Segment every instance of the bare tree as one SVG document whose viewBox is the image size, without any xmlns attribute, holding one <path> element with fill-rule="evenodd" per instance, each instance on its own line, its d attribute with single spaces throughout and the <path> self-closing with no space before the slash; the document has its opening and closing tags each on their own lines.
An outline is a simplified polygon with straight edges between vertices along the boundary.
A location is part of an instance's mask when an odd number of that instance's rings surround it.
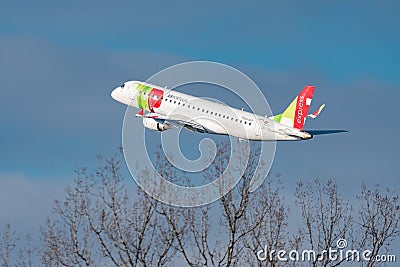
<svg viewBox="0 0 400 267">
<path fill-rule="evenodd" d="M 113 157 L 109 159 L 99 158 L 101 165 L 93 175 L 88 175 L 85 169 L 79 171 L 74 187 L 67 189 L 67 195 L 64 201 L 56 201 L 55 215 L 57 219 L 47 221 L 47 225 L 41 230 L 45 248 L 41 251 L 43 265 L 51 266 L 83 266 L 111 264 L 117 266 L 163 266 L 167 264 L 175 253 L 172 244 L 173 237 L 170 233 L 168 228 L 163 227 L 155 213 L 155 209 L 158 203 L 139 189 L 136 196 L 130 195 L 126 190 L 120 170 L 120 161 Z"/>
<path fill-rule="evenodd" d="M 25 237 L 25 244 L 22 249 L 21 247 L 19 250 L 18 255 L 18 260 L 16 266 L 19 267 L 30 267 L 37 266 L 37 262 L 35 265 L 35 259 L 37 248 L 32 245 L 32 239 L 31 237 L 28 233 Z"/>
<path fill-rule="evenodd" d="M 275 252 L 282 250 L 297 249 L 299 245 L 299 239 L 295 234 L 292 238 L 287 228 L 288 224 L 289 208 L 285 204 L 285 200 L 282 191 L 283 190 L 279 174 L 273 177 L 269 176 L 259 190 L 253 193 L 258 195 L 254 196 L 251 202 L 246 222 L 254 226 L 254 220 L 260 220 L 258 225 L 251 230 L 245 244 L 250 254 L 248 261 L 252 263 L 252 266 L 288 266 L 295 265 L 296 261 L 289 262 L 287 261 L 277 261 Z M 262 253 L 258 252 L 262 249 Z"/>
<path fill-rule="evenodd" d="M 302 266 L 298 256 L 310 256 L 310 266 L 347 266 L 349 257 L 334 259 L 328 257 L 327 252 L 330 248 L 335 248 L 339 239 L 347 239 L 349 248 L 371 249 L 370 260 L 360 264 L 367 266 L 376 266 L 375 257 L 388 249 L 389 244 L 400 237 L 400 208 L 398 194 L 391 190 L 382 191 L 379 185 L 370 190 L 363 184 L 358 198 L 360 205 L 358 216 L 353 217 L 352 206 L 340 195 L 336 182 L 329 180 L 323 184 L 317 179 L 312 183 L 298 183 L 295 193 L 296 203 L 301 217 L 293 219 L 301 222 L 298 231 L 292 234 L 288 228 L 289 212 L 279 175 L 268 177 L 258 190 L 249 192 L 250 185 L 260 160 L 257 148 L 253 147 L 245 169 L 238 184 L 229 192 L 213 203 L 199 207 L 191 208 L 175 207 L 158 201 L 140 189 L 129 191 L 121 167 L 121 154 L 107 159 L 99 157 L 99 166 L 93 173 L 84 168 L 77 170 L 73 184 L 67 188 L 63 199 L 55 201 L 54 211 L 41 229 L 41 244 L 36 248 L 32 248 L 29 236 L 25 241 L 25 246 L 19 249 L 19 258 L 15 266 L 33 266 L 36 262 L 34 257 L 37 253 L 43 266 L 166 266 L 175 263 L 192 266 Z M 0 236 L 0 258 L 3 266 L 12 266 L 17 243 L 16 234 L 8 224 Z M 224 144 L 217 146 L 216 158 L 203 174 L 204 182 L 213 180 L 224 172 L 229 160 L 230 146 Z M 156 169 L 166 180 L 190 186 L 190 180 L 176 170 L 161 152 L 157 156 Z M 279 251 L 297 250 L 300 254 L 302 248 L 315 251 L 315 255 L 299 255 L 292 261 L 280 261 L 276 256 Z M 152 177 L 155 173 L 138 165 L 140 178 Z M 157 192 L 165 193 L 161 183 Z M 219 189 L 224 188 L 225 184 L 218 184 Z M 239 161 L 243 155 L 238 152 Z"/>
<path fill-rule="evenodd" d="M 359 218 L 359 239 L 358 243 L 360 248 L 370 251 L 369 259 L 366 264 L 368 267 L 380 264 L 375 258 L 381 253 L 385 253 L 389 252 L 389 247 L 392 241 L 393 241 L 400 236 L 400 206 L 398 194 L 388 188 L 384 190 L 378 185 L 371 189 L 366 187 L 365 183 L 363 183 L 361 189 L 361 194 L 356 198 L 360 201 Z"/>
<path fill-rule="evenodd" d="M 89 226 L 86 222 L 84 212 L 87 206 L 88 199 L 84 198 L 88 181 L 80 177 L 80 172 L 74 182 L 74 187 L 67 187 L 65 201 L 56 200 L 54 210 L 55 218 L 52 219 L 48 218 L 45 226 L 41 229 L 42 234 L 43 246 L 40 251 L 42 263 L 47 266 L 89 266 L 95 264 L 95 258 L 93 254 L 94 243 L 89 231 Z"/>
<path fill-rule="evenodd" d="M 10 224 L 6 224 L 0 238 L 0 256 L 2 264 L 2 266 L 6 267 L 11 266 L 11 262 L 12 258 L 11 258 L 13 250 L 15 249 L 18 238 L 16 237 L 16 233 L 12 228 Z"/>
<path fill-rule="evenodd" d="M 273 190 L 272 179 L 260 189 L 252 193 L 249 190 L 250 185 L 255 169 L 259 163 L 258 152 L 254 147 L 247 163 L 247 167 L 237 185 L 228 193 L 214 203 L 200 207 L 188 209 L 179 212 L 181 220 L 171 220 L 179 208 L 161 205 L 161 215 L 165 217 L 171 228 L 175 230 L 175 237 L 177 241 L 178 251 L 187 265 L 192 266 L 239 266 L 251 264 L 260 265 L 256 253 L 259 249 L 264 247 L 265 233 L 271 233 L 268 237 L 273 248 L 280 247 L 287 243 L 285 232 L 287 221 L 286 208 L 279 194 L 280 186 Z M 229 160 L 230 147 L 224 143 L 217 147 L 216 156 L 210 167 L 204 173 L 204 181 L 210 181 L 218 177 L 224 172 Z M 169 176 L 170 172 L 164 172 L 163 175 Z M 163 170 L 168 170 L 163 162 Z M 218 188 L 224 188 L 223 183 Z M 240 153 L 235 156 L 241 157 Z"/>
<path fill-rule="evenodd" d="M 313 266 L 337 266 L 343 264 L 346 259 L 339 259 L 334 260 L 327 255 L 331 248 L 335 248 L 339 239 L 343 239 L 352 240 L 351 235 L 352 223 L 353 219 L 351 213 L 351 207 L 348 202 L 344 201 L 338 191 L 337 184 L 333 180 L 329 180 L 323 186 L 317 178 L 312 186 L 311 182 L 306 184 L 298 182 L 295 194 L 297 204 L 301 210 L 301 215 L 303 223 L 299 230 L 300 236 L 303 236 L 303 244 L 306 244 L 308 249 L 312 250 L 311 255 L 306 255 Z"/>
</svg>

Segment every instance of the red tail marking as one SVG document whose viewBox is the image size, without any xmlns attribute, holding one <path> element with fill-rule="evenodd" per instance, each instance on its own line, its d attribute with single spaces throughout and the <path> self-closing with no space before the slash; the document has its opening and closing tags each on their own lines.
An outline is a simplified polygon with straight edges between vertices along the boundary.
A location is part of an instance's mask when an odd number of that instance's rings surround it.
<svg viewBox="0 0 400 267">
<path fill-rule="evenodd" d="M 307 103 L 307 101 L 311 101 L 315 88 L 315 86 L 307 85 L 303 89 L 298 96 L 296 106 L 294 121 L 294 128 L 296 128 L 300 130 L 302 130 L 304 126 L 305 119 L 308 113 L 310 103 Z"/>
</svg>

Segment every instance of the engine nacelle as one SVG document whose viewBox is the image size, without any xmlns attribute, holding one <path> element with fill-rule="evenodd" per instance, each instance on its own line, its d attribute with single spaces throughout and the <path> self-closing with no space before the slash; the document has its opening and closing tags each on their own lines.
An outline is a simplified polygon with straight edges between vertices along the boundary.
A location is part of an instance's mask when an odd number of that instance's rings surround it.
<svg viewBox="0 0 400 267">
<path fill-rule="evenodd" d="M 155 120 L 151 118 L 143 118 L 143 125 L 147 128 L 151 130 L 157 131 L 161 132 L 171 128 L 170 125 L 166 124 L 164 124 L 160 123 Z"/>
</svg>

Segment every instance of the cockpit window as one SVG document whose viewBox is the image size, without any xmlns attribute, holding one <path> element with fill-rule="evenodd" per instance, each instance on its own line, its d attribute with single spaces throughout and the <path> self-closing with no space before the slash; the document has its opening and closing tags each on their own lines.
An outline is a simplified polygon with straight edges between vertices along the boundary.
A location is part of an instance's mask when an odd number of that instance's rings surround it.
<svg viewBox="0 0 400 267">
<path fill-rule="evenodd" d="M 124 88 L 125 84 L 125 83 L 121 85 L 121 88 Z"/>
</svg>

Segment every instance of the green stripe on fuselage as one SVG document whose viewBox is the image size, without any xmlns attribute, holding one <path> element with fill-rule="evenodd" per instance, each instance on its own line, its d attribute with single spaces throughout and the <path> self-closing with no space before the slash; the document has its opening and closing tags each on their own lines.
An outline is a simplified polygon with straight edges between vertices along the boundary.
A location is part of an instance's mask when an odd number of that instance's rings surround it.
<svg viewBox="0 0 400 267">
<path fill-rule="evenodd" d="M 138 89 L 137 101 L 138 107 L 141 109 L 148 109 L 148 98 L 149 94 L 153 88 L 149 86 L 147 86 L 143 84 L 139 84 L 136 88 L 137 91 Z M 146 95 L 143 94 L 146 93 Z"/>
</svg>

